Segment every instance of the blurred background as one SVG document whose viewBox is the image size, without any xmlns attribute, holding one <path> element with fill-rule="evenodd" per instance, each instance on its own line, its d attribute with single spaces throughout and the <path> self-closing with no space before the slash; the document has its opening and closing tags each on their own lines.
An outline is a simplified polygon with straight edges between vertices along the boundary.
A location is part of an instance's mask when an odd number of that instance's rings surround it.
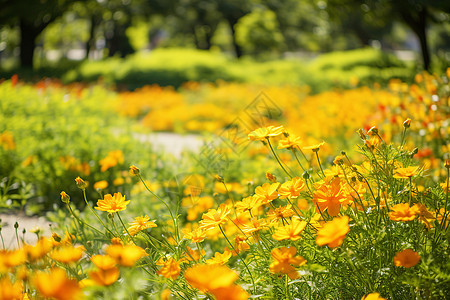
<svg viewBox="0 0 450 300">
<path fill-rule="evenodd" d="M 395 67 L 397 77 L 401 77 L 398 69 L 406 66 L 415 70 L 444 71 L 450 59 L 450 0 L 313 0 L 309 1 L 289 0 L 44 0 L 0 0 L 0 74 L 4 79 L 15 73 L 30 78 L 34 75 L 60 77 L 63 81 L 94 80 L 107 76 L 98 70 L 116 74 L 110 81 L 117 83 L 126 77 L 127 88 L 134 88 L 143 84 L 130 84 L 136 77 L 145 76 L 144 83 L 158 83 L 164 85 L 176 85 L 189 80 L 243 80 L 239 72 L 228 72 L 225 66 L 214 65 L 211 69 L 196 65 L 192 78 L 178 78 L 174 75 L 162 74 L 166 64 L 184 64 L 183 60 L 224 60 L 233 64 L 248 61 L 264 62 L 278 60 L 290 60 L 306 64 L 325 53 L 363 48 L 380 51 L 391 56 L 376 60 L 377 67 Z M 117 66 L 117 59 L 134 57 L 141 73 L 130 76 L 131 70 Z M 86 62 L 109 60 L 110 64 L 96 67 L 86 66 Z M 163 49 L 175 48 L 179 51 L 173 51 L 164 56 Z M 153 52 L 160 53 L 158 59 L 148 60 Z M 160 76 L 144 74 L 151 69 Z M 335 56 L 331 61 L 345 60 L 346 58 Z M 371 64 L 365 56 L 362 64 Z M 131 60 L 127 65 L 133 65 Z"/>
</svg>

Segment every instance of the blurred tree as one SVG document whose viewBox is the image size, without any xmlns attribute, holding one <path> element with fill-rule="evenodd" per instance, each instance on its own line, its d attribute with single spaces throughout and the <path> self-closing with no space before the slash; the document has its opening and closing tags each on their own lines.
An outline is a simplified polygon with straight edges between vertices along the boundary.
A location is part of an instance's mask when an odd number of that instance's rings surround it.
<svg viewBox="0 0 450 300">
<path fill-rule="evenodd" d="M 32 0 L 0 0 L 0 24 L 14 26 L 19 24 L 20 32 L 20 64 L 22 67 L 33 68 L 34 53 L 36 46 L 36 40 L 39 35 L 46 27 L 70 8 L 74 1 L 72 0 L 44 0 L 40 1 Z"/>
<path fill-rule="evenodd" d="M 334 10 L 342 12 L 343 8 L 349 10 L 352 6 L 356 9 L 355 14 L 358 8 L 363 16 L 364 24 L 360 23 L 360 28 L 371 28 L 366 25 L 379 24 L 381 29 L 385 26 L 391 26 L 392 22 L 399 21 L 408 26 L 417 37 L 420 45 L 424 69 L 429 70 L 431 61 L 427 31 L 430 21 L 435 22 L 440 20 L 434 15 L 438 12 L 450 13 L 450 1 L 444 0 L 434 0 L 432 1 L 424 0 L 333 0 L 328 0 L 328 6 Z M 341 15 L 338 12 L 337 19 L 346 21 L 347 15 Z M 370 33 L 372 37 L 375 33 L 373 30 Z"/>
</svg>

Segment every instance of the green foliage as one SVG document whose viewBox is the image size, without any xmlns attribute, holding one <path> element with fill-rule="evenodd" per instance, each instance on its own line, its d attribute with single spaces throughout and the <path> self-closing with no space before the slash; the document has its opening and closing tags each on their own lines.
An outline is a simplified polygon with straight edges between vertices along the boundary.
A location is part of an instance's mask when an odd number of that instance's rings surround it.
<svg viewBox="0 0 450 300">
<path fill-rule="evenodd" d="M 0 131 L 6 131 L 11 133 L 16 144 L 15 149 L 7 150 L 0 148 L 1 161 L 0 165 L 1 195 L 18 203 L 9 203 L 23 205 L 22 199 L 26 196 L 29 212 L 34 212 L 60 205 L 60 188 L 73 185 L 74 180 L 78 175 L 93 184 L 97 181 L 106 180 L 111 186 L 116 178 L 127 179 L 121 172 L 127 170 L 131 161 L 151 166 L 155 162 L 149 158 L 152 153 L 149 144 L 142 144 L 131 135 L 131 124 L 118 117 L 114 111 L 114 94 L 98 85 L 87 89 L 69 89 L 48 85 L 43 80 L 41 90 L 28 85 L 12 86 L 10 81 L 5 81 L 0 86 L 0 109 L 2 116 L 0 123 Z M 106 157 L 110 151 L 121 149 L 125 160 L 101 173 L 100 160 Z M 23 195 L 16 202 L 11 194 Z M 126 189 L 126 182 L 117 188 Z M 98 99 L 102 99 L 104 105 L 98 105 Z M 68 193 L 76 189 L 74 186 Z M 91 194 L 96 197 L 96 191 Z M 76 205 L 83 206 L 82 202 Z M 5 201 L 1 201 L 4 207 Z"/>
<path fill-rule="evenodd" d="M 238 60 L 230 58 L 220 53 L 200 50 L 170 48 L 172 49 L 158 49 L 148 53 L 144 52 L 128 56 L 126 59 L 112 58 L 96 62 L 85 62 L 81 66 L 70 71 L 63 77 L 66 82 L 77 81 L 94 81 L 101 77 L 106 83 L 113 84 L 130 89 L 134 89 L 144 85 L 156 83 L 164 86 L 169 85 L 177 87 L 188 81 L 213 82 L 218 80 L 281 85 L 285 84 L 302 85 L 309 85 L 313 92 L 323 91 L 334 86 L 349 87 L 351 78 L 358 78 L 361 84 L 371 85 L 374 81 L 385 85 L 389 79 L 394 78 L 410 81 L 412 76 L 411 69 L 393 56 L 374 49 L 369 48 L 321 55 L 309 64 L 299 59 L 286 59 L 261 62 L 249 58 Z"/>
</svg>

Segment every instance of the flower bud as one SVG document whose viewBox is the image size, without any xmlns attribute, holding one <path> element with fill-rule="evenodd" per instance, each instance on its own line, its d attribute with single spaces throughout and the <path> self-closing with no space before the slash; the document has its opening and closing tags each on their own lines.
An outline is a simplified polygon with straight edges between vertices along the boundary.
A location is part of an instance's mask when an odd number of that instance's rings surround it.
<svg viewBox="0 0 450 300">
<path fill-rule="evenodd" d="M 366 134 L 365 136 L 364 130 L 360 128 L 360 129 L 357 130 L 357 134 L 358 133 L 360 137 L 363 141 L 367 139 Z"/>
<path fill-rule="evenodd" d="M 310 177 L 309 173 L 306 171 L 302 174 L 302 177 L 306 180 L 308 180 Z"/>
<path fill-rule="evenodd" d="M 445 159 L 444 163 L 444 167 L 448 169 L 450 169 L 450 159 Z"/>
<path fill-rule="evenodd" d="M 81 190 L 85 190 L 87 186 L 87 184 L 84 180 L 79 177 L 78 176 L 75 180 L 78 188 L 83 189 Z"/>
<path fill-rule="evenodd" d="M 129 170 L 130 174 L 136 176 L 140 174 L 140 169 L 133 165 L 131 166 L 130 166 Z"/>
<path fill-rule="evenodd" d="M 277 181 L 276 176 L 275 176 L 272 174 L 268 172 L 266 172 L 266 178 L 273 183 L 276 183 Z"/>
<path fill-rule="evenodd" d="M 377 127 L 376 126 L 372 126 L 374 127 L 371 127 L 367 133 L 372 136 L 373 135 L 377 135 L 378 133 L 379 132 Z"/>
<path fill-rule="evenodd" d="M 409 128 L 410 127 L 411 119 L 409 118 L 407 118 L 403 123 L 404 128 Z"/>
<path fill-rule="evenodd" d="M 219 182 L 223 183 L 224 181 L 223 177 L 219 176 L 221 175 L 216 174 L 215 176 L 214 174 L 214 178 Z"/>
<path fill-rule="evenodd" d="M 61 201 L 67 204 L 68 203 L 70 202 L 70 196 L 66 193 L 63 191 L 59 194 L 61 195 Z"/>
</svg>

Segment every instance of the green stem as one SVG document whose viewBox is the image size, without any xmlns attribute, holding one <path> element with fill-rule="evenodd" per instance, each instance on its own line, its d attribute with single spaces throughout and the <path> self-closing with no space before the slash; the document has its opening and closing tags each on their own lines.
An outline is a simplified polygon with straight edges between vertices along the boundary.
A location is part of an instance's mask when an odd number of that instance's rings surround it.
<svg viewBox="0 0 450 300">
<path fill-rule="evenodd" d="M 1 232 L 1 227 L 0 229 L 0 236 L 2 243 L 3 249 L 6 249 L 3 236 Z"/>
<path fill-rule="evenodd" d="M 137 245 L 133 237 L 129 232 L 127 228 L 122 220 L 121 216 L 120 216 L 119 212 L 117 212 L 117 216 L 118 216 L 120 222 L 128 235 L 134 244 Z"/>
<path fill-rule="evenodd" d="M 101 231 L 88 224 L 84 222 L 76 216 L 75 212 L 71 209 L 71 207 L 69 203 L 67 203 L 67 206 L 71 214 L 78 222 L 80 226 L 81 227 L 85 225 L 86 226 L 94 230 L 103 235 L 105 234 L 101 232 Z M 83 232 L 84 234 L 84 231 Z"/>
<path fill-rule="evenodd" d="M 318 153 L 318 151 L 314 151 L 319 165 L 322 175 L 325 177 L 325 176 L 321 163 Z"/>
<path fill-rule="evenodd" d="M 86 204 L 92 212 L 100 222 L 105 229 L 112 235 L 110 236 L 114 236 L 114 234 L 112 232 L 105 224 L 101 219 L 97 213 L 95 211 L 89 204 L 87 200 L 87 198 L 86 194 L 85 189 L 83 189 L 83 193 L 84 199 Z"/>
<path fill-rule="evenodd" d="M 165 205 L 167 209 L 168 209 L 171 216 L 172 220 L 174 224 L 175 236 L 178 240 L 177 243 L 180 239 L 178 229 L 177 219 L 174 216 L 169 206 L 165 201 L 152 191 L 149 189 L 145 182 L 140 174 L 137 175 L 144 186 L 147 190 L 148 191 Z"/>
<path fill-rule="evenodd" d="M 449 184 L 450 172 L 450 168 L 448 168 L 447 171 L 447 177 L 446 194 L 446 198 L 444 210 L 444 214 L 440 225 L 441 228 L 444 228 L 446 222 L 447 216 L 447 209 L 449 194 Z"/>
<path fill-rule="evenodd" d="M 291 148 L 292 154 L 293 152 L 295 159 L 296 157 L 297 162 L 303 171 L 307 171 L 306 170 L 301 163 L 297 155 L 296 156 L 295 148 Z"/>
<path fill-rule="evenodd" d="M 292 179 L 292 177 L 287 171 L 284 167 L 283 165 L 276 154 L 270 142 L 270 140 L 268 136 L 266 139 L 270 148 L 271 151 L 273 155 L 276 159 L 278 163 L 286 174 Z"/>
<path fill-rule="evenodd" d="M 244 260 L 238 252 L 231 243 L 227 237 L 220 224 L 219 227 L 219 228 L 226 240 L 230 246 L 235 252 L 239 257 L 243 263 L 248 272 L 252 282 L 253 286 L 254 293 L 256 294 L 256 286 L 251 272 L 250 271 L 248 266 Z"/>
</svg>

